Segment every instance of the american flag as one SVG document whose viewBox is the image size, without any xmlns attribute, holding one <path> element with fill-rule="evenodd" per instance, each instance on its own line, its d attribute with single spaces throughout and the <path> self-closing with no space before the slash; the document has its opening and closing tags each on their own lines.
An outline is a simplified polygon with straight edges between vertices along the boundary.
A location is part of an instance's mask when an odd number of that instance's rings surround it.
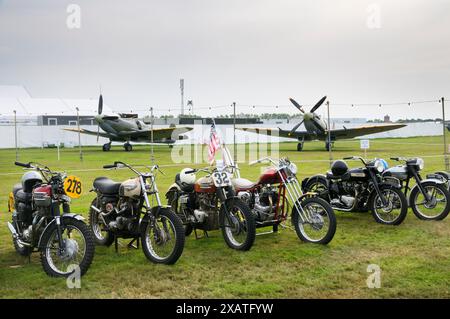
<svg viewBox="0 0 450 319">
<path fill-rule="evenodd" d="M 210 138 L 208 152 L 208 159 L 210 163 L 213 161 L 217 150 L 220 148 L 220 140 L 216 131 L 215 124 L 216 123 L 212 123 L 211 128 L 210 134 Z"/>
</svg>

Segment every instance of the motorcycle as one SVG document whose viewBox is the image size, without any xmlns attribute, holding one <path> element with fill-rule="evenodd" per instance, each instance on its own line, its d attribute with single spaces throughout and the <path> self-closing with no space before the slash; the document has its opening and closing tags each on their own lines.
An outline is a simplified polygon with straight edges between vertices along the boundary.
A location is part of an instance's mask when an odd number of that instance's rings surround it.
<svg viewBox="0 0 450 319">
<path fill-rule="evenodd" d="M 250 163 L 250 165 L 266 162 L 272 163 L 272 167 L 266 169 L 255 183 L 243 178 L 234 178 L 232 182 L 238 197 L 250 207 L 255 218 L 257 228 L 261 227 L 272 226 L 274 232 L 277 232 L 280 224 L 288 219 L 288 215 L 290 211 L 290 205 L 292 204 L 291 220 L 298 236 L 302 241 L 322 244 L 326 244 L 330 242 L 334 236 L 336 229 L 336 218 L 332 207 L 324 200 L 311 193 L 303 193 L 296 176 L 297 170 L 297 166 L 286 158 L 276 161 L 271 158 L 266 157 Z"/>
<path fill-rule="evenodd" d="M 99 177 L 94 180 L 92 191 L 98 196 L 91 202 L 89 219 L 91 228 L 95 241 L 99 245 L 109 246 L 114 242 L 117 250 L 117 238 L 124 238 L 133 239 L 128 246 L 133 247 L 132 243 L 136 240 L 138 247 L 140 239 L 145 256 L 154 263 L 173 264 L 177 261 L 183 252 L 185 239 L 182 222 L 170 208 L 162 205 L 156 182 L 156 171 L 161 172 L 157 165 L 152 166 L 149 173 L 143 173 L 138 171 L 130 165 L 116 160 L 114 164 L 102 166 L 106 169 L 113 169 L 128 168 L 138 176 L 122 182 L 116 182 L 106 177 Z M 157 206 L 153 206 L 153 199 L 156 199 Z"/>
<path fill-rule="evenodd" d="M 243 201 L 236 197 L 232 186 L 231 177 L 233 166 L 227 165 L 218 165 L 214 168 L 196 169 L 186 168 L 176 175 L 175 179 L 175 183 L 170 186 L 166 195 L 168 202 L 183 222 L 185 229 L 185 235 L 188 236 L 194 231 L 197 239 L 197 229 L 203 230 L 204 234 L 208 237 L 208 231 L 212 230 L 221 229 L 225 241 L 228 246 L 233 249 L 246 251 L 252 247 L 256 236 L 255 221 L 253 216 L 249 208 Z M 208 174 L 196 180 L 196 173 L 201 172 Z"/>
<path fill-rule="evenodd" d="M 33 170 L 24 174 L 20 184 L 16 184 L 13 189 L 11 205 L 12 211 L 12 222 L 6 223 L 13 237 L 13 242 L 16 252 L 23 256 L 30 256 L 32 252 L 40 251 L 41 263 L 45 272 L 50 276 L 57 277 L 67 277 L 76 272 L 76 267 L 79 267 L 80 275 L 84 275 L 88 269 L 94 257 L 95 245 L 91 233 L 82 216 L 70 212 L 70 206 L 71 198 L 77 198 L 81 195 L 82 189 L 81 181 L 74 176 L 69 176 L 61 172 L 56 172 L 41 164 L 32 162 L 26 163 L 15 162 L 15 165 Z"/>
<path fill-rule="evenodd" d="M 392 167 L 387 169 L 383 172 L 383 176 L 395 177 L 400 180 L 401 184 L 404 189 L 405 196 L 408 197 L 408 191 L 410 191 L 409 198 L 409 204 L 412 209 L 414 214 L 420 219 L 425 220 L 442 220 L 449 214 L 450 208 L 450 194 L 447 188 L 445 179 L 443 179 L 441 174 L 437 173 L 427 175 L 427 179 L 423 180 L 420 174 L 424 167 L 424 161 L 420 158 L 414 158 L 394 157 L 390 160 L 401 161 L 405 164 Z M 411 178 L 415 180 L 416 184 L 412 189 L 409 187 Z"/>
<path fill-rule="evenodd" d="M 390 176 L 382 176 L 381 174 L 385 168 L 382 160 L 375 160 L 366 162 L 363 158 L 356 156 L 343 158 L 346 160 L 359 160 L 363 163 L 364 167 L 360 168 L 349 169 L 345 161 L 337 160 L 333 162 L 330 172 L 325 175 L 317 175 L 307 178 L 302 181 L 302 188 L 306 191 L 316 192 L 324 199 L 329 202 L 334 209 L 347 212 L 354 211 L 366 211 L 371 210 L 373 218 L 379 223 L 389 225 L 398 225 L 402 223 L 406 216 L 408 207 L 406 198 L 401 189 L 401 183 L 397 178 Z"/>
</svg>

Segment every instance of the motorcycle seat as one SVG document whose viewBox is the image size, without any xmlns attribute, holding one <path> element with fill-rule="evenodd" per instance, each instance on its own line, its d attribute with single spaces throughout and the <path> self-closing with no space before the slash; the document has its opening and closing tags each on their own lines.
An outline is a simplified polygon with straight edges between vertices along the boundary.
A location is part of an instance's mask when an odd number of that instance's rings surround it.
<svg viewBox="0 0 450 319">
<path fill-rule="evenodd" d="M 32 193 L 25 192 L 21 189 L 20 189 L 18 190 L 17 190 L 14 196 L 16 202 L 21 202 L 27 204 L 31 203 L 32 199 Z"/>
<path fill-rule="evenodd" d="M 118 194 L 121 183 L 120 182 L 116 182 L 106 177 L 99 177 L 94 180 L 93 185 L 97 190 L 104 194 Z"/>
<path fill-rule="evenodd" d="M 248 190 L 253 188 L 258 184 L 253 182 L 252 182 L 244 178 L 236 178 L 231 180 L 234 187 L 237 191 Z"/>
<path fill-rule="evenodd" d="M 326 175 L 327 179 L 333 180 L 337 180 L 339 179 L 343 180 L 347 180 L 350 176 L 349 172 L 347 172 L 341 175 L 335 175 L 331 172 L 327 172 Z"/>
<path fill-rule="evenodd" d="M 188 184 L 180 181 L 180 174 L 176 174 L 175 181 L 175 182 L 180 188 L 183 192 L 190 193 L 194 191 L 194 184 Z"/>
<path fill-rule="evenodd" d="M 17 185 L 16 183 L 13 187 L 13 191 L 12 189 L 13 195 L 15 198 L 16 193 L 23 188 L 22 187 L 22 186 L 19 182 Z"/>
</svg>

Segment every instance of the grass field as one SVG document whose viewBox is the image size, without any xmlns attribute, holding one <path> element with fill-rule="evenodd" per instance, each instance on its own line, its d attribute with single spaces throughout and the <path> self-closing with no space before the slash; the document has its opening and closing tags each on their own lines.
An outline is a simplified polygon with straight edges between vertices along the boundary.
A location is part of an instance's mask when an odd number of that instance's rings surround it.
<svg viewBox="0 0 450 319">
<path fill-rule="evenodd" d="M 326 247 L 302 243 L 292 230 L 282 230 L 276 234 L 258 236 L 250 252 L 238 252 L 227 248 L 219 231 L 210 232 L 210 238 L 196 240 L 193 236 L 188 238 L 183 254 L 174 266 L 156 265 L 148 262 L 141 250 L 133 250 L 121 247 L 117 255 L 113 248 L 97 247 L 93 264 L 82 280 L 82 289 L 67 289 L 65 280 L 50 278 L 42 271 L 38 254 L 34 254 L 29 262 L 15 253 L 6 223 L 10 218 L 7 208 L 7 197 L 13 185 L 19 181 L 23 171 L 14 165 L 15 150 L 0 150 L 0 298 L 251 298 L 403 298 L 407 297 L 430 298 L 450 298 L 450 217 L 440 222 L 426 222 L 418 220 L 410 210 L 404 223 L 397 227 L 384 226 L 376 223 L 369 213 L 337 213 L 338 228 L 334 239 Z M 85 216 L 94 194 L 87 192 L 95 176 L 107 176 L 119 180 L 132 176 L 128 170 L 104 171 L 100 167 L 115 160 L 121 160 L 134 164 L 149 164 L 150 153 L 149 146 L 136 146 L 132 153 L 125 153 L 120 145 L 107 153 L 101 151 L 100 147 L 84 147 L 84 161 L 80 163 L 77 149 L 61 149 L 61 161 L 57 161 L 56 149 L 25 149 L 20 151 L 20 160 L 43 162 L 55 169 L 61 169 L 80 177 L 84 183 L 84 196 L 72 202 L 72 210 Z M 367 157 L 376 157 L 433 155 L 437 157 L 425 157 L 425 173 L 445 169 L 442 155 L 442 137 L 422 137 L 418 138 L 372 140 Z M 295 152 L 296 143 L 282 143 L 280 147 L 280 154 L 288 157 L 299 165 L 299 179 L 326 171 L 328 167 L 328 153 L 323 151 L 323 143 L 307 143 L 303 152 Z M 155 158 L 167 176 L 158 175 L 158 185 L 163 196 L 175 175 L 184 166 L 203 166 L 197 165 L 164 166 L 172 164 L 169 147 L 155 147 Z M 337 143 L 333 154 L 334 158 L 361 154 L 358 141 L 343 141 Z M 366 284 L 368 264 L 378 264 L 381 268 L 381 289 L 369 289 Z M 260 172 L 260 167 L 249 166 L 243 163 L 241 167 L 241 176 L 255 180 Z"/>
</svg>

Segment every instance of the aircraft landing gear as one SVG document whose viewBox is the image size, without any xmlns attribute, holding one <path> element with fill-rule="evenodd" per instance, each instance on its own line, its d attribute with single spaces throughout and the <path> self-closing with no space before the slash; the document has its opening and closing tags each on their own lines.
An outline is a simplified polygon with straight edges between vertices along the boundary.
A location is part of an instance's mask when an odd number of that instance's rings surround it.
<svg viewBox="0 0 450 319">
<path fill-rule="evenodd" d="M 305 143 L 301 142 L 299 143 L 298 143 L 297 147 L 297 151 L 302 151 L 303 148 L 303 144 Z"/>
<path fill-rule="evenodd" d="M 325 144 L 325 148 L 327 151 L 331 151 L 329 150 L 332 149 L 333 145 L 333 142 L 328 142 L 328 140 Z"/>
<path fill-rule="evenodd" d="M 125 143 L 123 147 L 124 147 L 125 151 L 128 152 L 132 151 L 132 146 L 131 144 L 127 142 L 128 143 Z"/>
<path fill-rule="evenodd" d="M 102 148 L 103 151 L 105 152 L 110 151 L 111 147 L 111 143 L 105 143 Z"/>
</svg>

